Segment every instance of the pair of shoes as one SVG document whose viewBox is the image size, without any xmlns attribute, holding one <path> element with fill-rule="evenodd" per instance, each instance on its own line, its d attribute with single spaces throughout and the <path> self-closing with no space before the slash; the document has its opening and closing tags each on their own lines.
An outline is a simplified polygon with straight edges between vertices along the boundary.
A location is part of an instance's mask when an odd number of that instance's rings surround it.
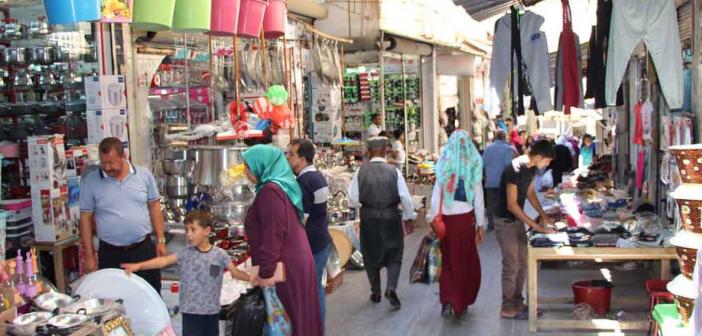
<svg viewBox="0 0 702 336">
<path fill-rule="evenodd" d="M 385 294 L 386 299 L 388 300 L 393 309 L 397 310 L 401 308 L 401 303 L 395 291 L 393 290 L 387 290 Z"/>
<path fill-rule="evenodd" d="M 374 303 L 380 303 L 381 299 L 381 294 L 379 293 L 372 293 L 370 297 L 370 300 Z"/>
<path fill-rule="evenodd" d="M 450 319 L 454 318 L 454 312 L 452 306 L 448 304 L 444 304 L 442 308 L 441 316 L 446 319 Z"/>
</svg>

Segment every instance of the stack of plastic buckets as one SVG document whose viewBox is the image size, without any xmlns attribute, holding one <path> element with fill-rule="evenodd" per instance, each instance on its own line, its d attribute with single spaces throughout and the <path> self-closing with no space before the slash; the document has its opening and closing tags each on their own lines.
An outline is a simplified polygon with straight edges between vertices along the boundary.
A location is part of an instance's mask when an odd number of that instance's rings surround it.
<svg viewBox="0 0 702 336">
<path fill-rule="evenodd" d="M 170 30 L 173 25 L 173 20 L 176 0 L 134 0 L 134 10 L 133 27 L 136 29 L 146 31 L 161 31 Z"/>
<path fill-rule="evenodd" d="M 100 0 L 44 0 L 44 4 L 49 24 L 74 24 L 83 21 L 95 21 L 101 19 L 100 8 Z"/>
<path fill-rule="evenodd" d="M 702 249 L 702 144 L 695 145 L 675 146 L 669 148 L 676 160 L 682 183 L 671 195 L 675 199 L 678 206 L 680 218 L 684 229 L 676 234 L 671 240 L 671 244 L 675 246 L 681 271 L 679 275 L 668 284 L 667 289 L 675 296 L 675 302 L 683 322 L 687 323 L 692 313 L 697 292 L 692 277 L 697 259 L 697 250 Z"/>
</svg>

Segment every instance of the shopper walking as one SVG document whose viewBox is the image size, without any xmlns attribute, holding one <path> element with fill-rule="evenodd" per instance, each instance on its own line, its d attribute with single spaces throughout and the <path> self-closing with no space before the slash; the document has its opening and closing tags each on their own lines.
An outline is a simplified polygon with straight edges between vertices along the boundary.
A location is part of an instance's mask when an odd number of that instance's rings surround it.
<svg viewBox="0 0 702 336">
<path fill-rule="evenodd" d="M 478 254 L 477 245 L 481 243 L 484 237 L 485 213 L 482 184 L 483 169 L 481 157 L 469 135 L 465 130 L 457 129 L 449 138 L 448 143 L 441 155 L 436 167 L 437 180 L 434 185 L 429 218 L 434 218 L 441 211 L 447 234 L 440 244 L 442 259 L 440 279 L 440 301 L 442 305 L 442 317 L 460 317 L 467 308 L 475 302 L 480 288 L 481 278 L 480 258 Z"/>
<path fill-rule="evenodd" d="M 487 206 L 488 230 L 494 229 L 494 216 L 495 208 L 498 202 L 501 175 L 507 165 L 509 165 L 514 158 L 514 153 L 511 146 L 506 141 L 506 134 L 502 129 L 497 129 L 495 136 L 495 141 L 487 146 L 482 158 L 485 170 L 485 190 L 487 202 Z"/>
<path fill-rule="evenodd" d="M 249 249 L 253 265 L 259 267 L 259 273 L 252 281 L 254 285 L 267 287 L 275 285 L 277 294 L 290 318 L 295 336 L 314 336 L 323 335 L 323 328 L 318 297 L 318 287 L 313 257 L 304 228 L 300 220 L 303 215 L 302 193 L 282 150 L 270 145 L 256 145 L 243 152 L 242 156 L 246 167 L 245 172 L 249 180 L 255 185 L 256 197 L 245 218 L 245 229 L 248 237 Z M 274 276 L 283 267 L 284 281 L 275 283 Z"/>
<path fill-rule="evenodd" d="M 500 196 L 497 208 L 495 221 L 497 237 L 502 251 L 502 301 L 500 316 L 506 318 L 526 319 L 527 311 L 522 293 L 527 273 L 527 240 L 525 224 L 538 232 L 545 233 L 552 233 L 556 231 L 547 226 L 552 222 L 542 208 L 534 188 L 534 182 L 535 170 L 547 167 L 555 155 L 553 146 L 548 140 L 540 140 L 535 142 L 529 154 L 521 156 L 513 160 L 503 172 L 500 185 Z M 523 210 L 527 198 L 540 215 L 540 224 L 530 218 Z"/>
<path fill-rule="evenodd" d="M 84 270 L 89 273 L 98 269 L 119 268 L 122 263 L 135 263 L 166 255 L 163 219 L 160 204 L 160 197 L 157 185 L 152 173 L 143 168 L 134 166 L 127 160 L 123 146 L 119 138 L 104 138 L 99 145 L 100 169 L 87 173 L 82 182 L 80 196 L 80 237 L 85 254 L 84 261 Z M 143 278 L 160 294 L 161 285 L 160 270 L 149 270 L 135 273 Z M 93 227 L 94 220 L 96 224 L 96 233 L 99 240 L 98 261 L 94 258 Z M 152 232 L 156 237 L 156 245 L 151 238 Z"/>
<path fill-rule="evenodd" d="M 406 225 L 411 225 L 416 216 L 413 207 L 412 199 L 403 176 L 397 168 L 387 163 L 385 159 L 388 140 L 383 137 L 377 137 L 367 140 L 370 161 L 359 168 L 353 176 L 351 184 L 348 189 L 349 206 L 360 207 L 360 234 L 361 246 L 365 267 L 371 288 L 370 300 L 378 304 L 381 300 L 381 286 L 380 271 L 383 266 L 387 268 L 387 285 L 385 296 L 394 309 L 400 309 L 401 303 L 396 292 L 401 266 L 404 247 L 404 240 L 403 219 Z M 402 212 L 397 208 L 401 202 Z"/>
<path fill-rule="evenodd" d="M 321 321 L 325 322 L 325 285 L 322 280 L 332 244 L 332 239 L 329 233 L 327 217 L 327 205 L 329 190 L 325 177 L 314 167 L 315 147 L 309 139 L 293 139 L 286 154 L 289 163 L 297 177 L 297 181 L 302 191 L 302 198 L 303 210 L 306 217 L 305 228 L 316 268 L 316 279 L 321 311 Z"/>
<path fill-rule="evenodd" d="M 214 218 L 210 213 L 200 210 L 196 210 L 186 215 L 184 221 L 188 246 L 176 254 L 172 254 L 137 263 L 127 263 L 119 265 L 129 274 L 145 270 L 162 269 L 177 264 L 180 275 L 179 309 L 182 314 L 183 335 L 194 336 L 219 336 L 220 297 L 224 271 L 229 270 L 231 275 L 235 278 L 242 281 L 250 281 L 250 275 L 240 270 L 234 265 L 225 251 L 211 244 L 209 238 L 214 226 Z"/>
</svg>

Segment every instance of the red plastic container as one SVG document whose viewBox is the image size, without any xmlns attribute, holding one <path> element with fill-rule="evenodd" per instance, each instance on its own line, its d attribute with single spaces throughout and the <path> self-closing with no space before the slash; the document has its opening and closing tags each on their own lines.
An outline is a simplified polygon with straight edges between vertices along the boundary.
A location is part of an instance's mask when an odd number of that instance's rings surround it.
<svg viewBox="0 0 702 336">
<path fill-rule="evenodd" d="M 215 36 L 231 36 L 236 35 L 239 15 L 240 0 L 212 0 L 211 21 L 211 26 L 209 34 Z"/>
<path fill-rule="evenodd" d="M 270 0 L 265 12 L 263 23 L 264 36 L 268 39 L 275 39 L 285 35 L 285 27 L 287 23 L 286 6 L 286 0 Z"/>
<path fill-rule="evenodd" d="M 611 303 L 612 286 L 609 282 L 601 280 L 589 280 L 585 281 L 580 281 L 576 282 L 571 286 L 574 294 L 574 303 L 576 304 L 585 303 L 593 307 L 595 314 L 602 316 L 606 315 L 610 311 Z"/>
<path fill-rule="evenodd" d="M 239 14 L 237 26 L 237 36 L 248 38 L 259 38 L 268 1 L 266 0 L 241 0 L 239 11 Z"/>
</svg>

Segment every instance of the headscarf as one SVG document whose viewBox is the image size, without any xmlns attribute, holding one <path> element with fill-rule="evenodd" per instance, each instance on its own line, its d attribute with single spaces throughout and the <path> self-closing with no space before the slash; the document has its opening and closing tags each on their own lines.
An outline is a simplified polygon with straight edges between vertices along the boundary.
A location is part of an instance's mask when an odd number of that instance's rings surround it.
<svg viewBox="0 0 702 336">
<path fill-rule="evenodd" d="M 270 145 L 256 145 L 243 152 L 242 156 L 249 169 L 258 180 L 254 190 L 258 193 L 264 185 L 271 182 L 275 183 L 285 192 L 292 203 L 297 209 L 301 218 L 303 213 L 302 196 L 302 192 L 289 164 L 283 152 L 280 148 Z"/>
<path fill-rule="evenodd" d="M 463 181 L 467 202 L 472 203 L 474 199 L 474 185 L 482 181 L 483 169 L 482 158 L 478 151 L 475 147 L 468 133 L 464 130 L 459 129 L 454 131 L 449 138 L 447 143 L 436 166 L 437 182 L 440 184 L 443 195 L 443 201 L 446 206 L 450 206 L 454 200 L 456 190 L 458 189 L 458 182 Z"/>
</svg>

